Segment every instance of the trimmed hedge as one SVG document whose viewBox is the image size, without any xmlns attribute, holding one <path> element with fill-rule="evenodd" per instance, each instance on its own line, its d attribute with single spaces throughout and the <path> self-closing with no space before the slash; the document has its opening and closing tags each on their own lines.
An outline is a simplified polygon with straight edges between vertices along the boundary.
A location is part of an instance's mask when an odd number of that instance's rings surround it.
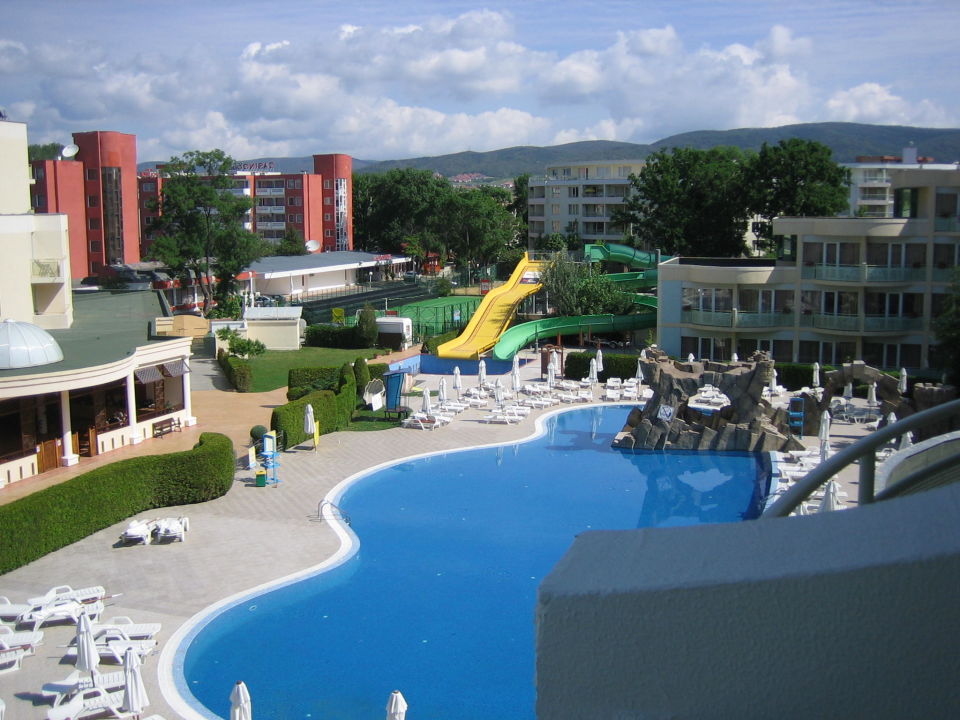
<svg viewBox="0 0 960 720">
<path fill-rule="evenodd" d="M 218 433 L 203 433 L 193 450 L 168 454 L 131 458 L 103 466 L 0 507 L 0 574 L 11 571 L 147 509 L 204 502 L 224 495 L 233 484 L 235 464 L 234 447 L 229 438 Z"/>
<path fill-rule="evenodd" d="M 385 373 L 389 372 L 389 364 L 385 363 L 368 363 L 367 366 L 371 380 L 377 379 L 382 381 Z"/>
<path fill-rule="evenodd" d="M 813 365 L 800 363 L 785 363 L 775 362 L 775 369 L 777 373 L 777 383 L 792 391 L 799 390 L 804 387 L 809 387 L 812 385 L 813 373 Z M 838 369 L 830 365 L 821 365 L 821 385 L 823 381 L 823 376 L 826 372 Z"/>
<path fill-rule="evenodd" d="M 350 423 L 357 406 L 356 383 L 353 368 L 348 362 L 341 367 L 336 396 L 338 412 L 338 424 L 337 429 L 345 429 Z"/>
<path fill-rule="evenodd" d="M 362 395 L 364 390 L 371 379 L 370 372 L 367 366 L 366 358 L 362 356 L 355 359 L 353 366 L 353 370 L 356 386 L 356 391 L 358 398 Z"/>
<path fill-rule="evenodd" d="M 231 355 L 221 348 L 217 353 L 217 359 L 227 378 L 238 392 L 249 392 L 252 386 L 252 370 L 249 362 L 234 355 Z"/>
<path fill-rule="evenodd" d="M 307 346 L 348 349 L 366 346 L 356 326 L 343 327 L 335 325 L 311 325 L 306 328 L 305 335 L 305 342 Z"/>
<path fill-rule="evenodd" d="M 637 360 L 637 355 L 609 354 L 605 352 L 603 356 L 603 371 L 598 373 L 599 382 L 605 382 L 608 377 L 614 377 L 627 378 L 636 376 Z M 590 360 L 596 357 L 596 352 L 569 352 L 564 359 L 564 377 L 568 379 L 579 380 L 588 376 Z"/>
</svg>

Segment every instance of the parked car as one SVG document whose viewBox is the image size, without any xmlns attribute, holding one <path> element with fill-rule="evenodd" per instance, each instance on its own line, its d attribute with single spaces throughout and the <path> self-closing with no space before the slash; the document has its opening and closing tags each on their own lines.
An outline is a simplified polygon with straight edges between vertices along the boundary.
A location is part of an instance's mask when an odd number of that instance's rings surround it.
<svg viewBox="0 0 960 720">
<path fill-rule="evenodd" d="M 403 278 L 404 282 L 413 283 L 417 282 L 418 274 L 414 271 L 408 271 L 403 274 Z"/>
</svg>

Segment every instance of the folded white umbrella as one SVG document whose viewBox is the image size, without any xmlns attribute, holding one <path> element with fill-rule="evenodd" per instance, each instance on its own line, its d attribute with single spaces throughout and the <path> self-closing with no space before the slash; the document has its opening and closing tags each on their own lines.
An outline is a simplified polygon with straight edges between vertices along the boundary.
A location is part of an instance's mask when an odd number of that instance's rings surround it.
<svg viewBox="0 0 960 720">
<path fill-rule="evenodd" d="M 843 391 L 843 397 L 849 401 L 853 396 L 853 386 L 852 382 L 844 385 Z"/>
<path fill-rule="evenodd" d="M 598 373 L 602 372 L 604 368 L 603 363 L 603 355 L 602 350 L 598 347 L 596 354 L 597 371 Z"/>
<path fill-rule="evenodd" d="M 424 388 L 423 392 L 423 396 L 422 407 L 421 409 L 423 413 L 428 415 L 432 413 L 432 406 L 431 397 L 429 389 Z"/>
<path fill-rule="evenodd" d="M 909 431 L 902 434 L 899 439 L 898 450 L 905 450 L 913 445 L 912 436 L 912 432 Z"/>
<path fill-rule="evenodd" d="M 635 377 L 642 383 L 643 379 L 642 364 L 640 359 L 638 359 Z"/>
<path fill-rule="evenodd" d="M 457 392 L 458 402 L 460 399 L 460 393 L 462 389 L 462 383 L 460 371 L 459 366 L 455 366 L 453 373 L 453 387 Z"/>
<path fill-rule="evenodd" d="M 821 441 L 829 441 L 830 435 L 831 416 L 828 410 L 824 410 L 821 415 L 821 419 L 818 437 Z"/>
<path fill-rule="evenodd" d="M 315 419 L 313 405 L 308 403 L 305 408 L 304 421 L 304 432 L 310 436 L 313 435 L 315 428 Z"/>
<path fill-rule="evenodd" d="M 731 357 L 732 362 L 737 363 L 735 362 L 739 362 L 739 358 L 738 353 L 734 352 Z"/>
<path fill-rule="evenodd" d="M 546 380 L 548 389 L 552 389 L 554 385 L 555 379 L 555 373 L 554 368 L 552 364 L 548 364 L 547 369 L 547 378 Z"/>
<path fill-rule="evenodd" d="M 447 398 L 446 381 L 444 377 L 441 377 L 439 381 L 438 388 L 438 403 L 442 406 L 447 402 Z"/>
<path fill-rule="evenodd" d="M 511 374 L 512 384 L 512 388 L 515 393 L 519 393 L 521 389 L 522 385 L 518 366 L 515 366 Z"/>
<path fill-rule="evenodd" d="M 830 445 L 828 439 L 821 439 L 820 442 L 820 458 L 821 462 L 826 461 L 830 454 Z"/>
<path fill-rule="evenodd" d="M 498 376 L 495 383 L 494 392 L 495 401 L 498 408 L 502 408 L 504 403 L 504 392 L 503 385 L 501 380 Z"/>
<path fill-rule="evenodd" d="M 876 390 L 876 382 L 871 382 L 868 388 L 868 392 L 867 403 L 870 405 L 877 405 Z"/>
<path fill-rule="evenodd" d="M 837 486 L 835 480 L 829 480 L 824 489 L 824 496 L 819 508 L 819 512 L 829 512 L 839 510 L 840 506 Z"/>
<path fill-rule="evenodd" d="M 591 383 L 594 384 L 598 382 L 598 370 L 596 360 L 591 357 L 589 365 L 589 372 L 588 377 Z"/>
<path fill-rule="evenodd" d="M 515 353 L 512 359 L 512 372 L 519 372 L 519 353 Z"/>
<path fill-rule="evenodd" d="M 249 692 L 246 686 L 242 681 L 238 681 L 231 692 L 230 697 L 231 705 L 230 716 L 230 720 L 252 720 L 252 704 Z"/>
<path fill-rule="evenodd" d="M 818 362 L 814 362 L 813 366 L 812 385 L 815 388 L 820 386 L 820 365 Z"/>
<path fill-rule="evenodd" d="M 695 362 L 695 358 L 693 353 L 689 353 L 687 358 L 687 362 L 691 363 Z"/>
<path fill-rule="evenodd" d="M 93 634 L 90 619 L 84 610 L 78 619 L 76 642 L 77 647 L 76 668 L 82 672 L 95 673 L 99 664 L 100 657 Z"/>
<path fill-rule="evenodd" d="M 907 383 L 908 377 L 906 369 L 901 367 L 900 372 L 900 376 L 898 385 L 898 389 L 901 395 L 906 395 L 908 387 Z"/>
<path fill-rule="evenodd" d="M 124 655 L 124 680 L 123 709 L 128 712 L 139 715 L 149 703 L 140 668 L 141 664 L 138 653 L 132 647 L 128 647 Z"/>
<path fill-rule="evenodd" d="M 394 690 L 390 696 L 386 708 L 386 720 L 405 720 L 405 715 L 408 708 L 408 704 L 402 694 L 399 690 Z"/>
<path fill-rule="evenodd" d="M 486 382 L 486 365 L 485 361 L 481 359 L 478 364 L 478 385 L 482 388 Z"/>
<path fill-rule="evenodd" d="M 647 357 L 647 353 L 646 348 L 642 348 L 640 354 L 640 359 L 644 361 L 648 359 Z"/>
</svg>

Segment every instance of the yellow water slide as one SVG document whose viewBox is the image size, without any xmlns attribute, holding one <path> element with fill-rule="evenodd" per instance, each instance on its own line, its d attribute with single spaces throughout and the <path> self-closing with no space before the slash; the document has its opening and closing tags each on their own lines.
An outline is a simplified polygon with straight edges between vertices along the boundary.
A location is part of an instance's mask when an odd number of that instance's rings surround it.
<svg viewBox="0 0 960 720">
<path fill-rule="evenodd" d="M 439 357 L 462 359 L 475 359 L 495 345 L 502 333 L 506 331 L 521 300 L 541 289 L 539 277 L 542 263 L 530 260 L 526 253 L 506 283 L 492 290 L 486 295 L 461 335 L 455 339 L 439 346 L 437 353 Z"/>
</svg>

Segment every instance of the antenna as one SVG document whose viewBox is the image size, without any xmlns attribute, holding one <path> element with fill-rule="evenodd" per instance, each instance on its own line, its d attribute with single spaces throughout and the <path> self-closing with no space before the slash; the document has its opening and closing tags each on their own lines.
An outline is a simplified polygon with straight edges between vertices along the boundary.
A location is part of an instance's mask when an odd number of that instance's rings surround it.
<svg viewBox="0 0 960 720">
<path fill-rule="evenodd" d="M 314 252 L 320 248 L 320 243 L 316 240 L 311 240 L 305 243 L 305 247 L 308 252 Z"/>
<path fill-rule="evenodd" d="M 60 154 L 61 158 L 71 158 L 75 156 L 79 151 L 79 147 L 75 144 L 68 144 L 63 147 Z"/>
</svg>

